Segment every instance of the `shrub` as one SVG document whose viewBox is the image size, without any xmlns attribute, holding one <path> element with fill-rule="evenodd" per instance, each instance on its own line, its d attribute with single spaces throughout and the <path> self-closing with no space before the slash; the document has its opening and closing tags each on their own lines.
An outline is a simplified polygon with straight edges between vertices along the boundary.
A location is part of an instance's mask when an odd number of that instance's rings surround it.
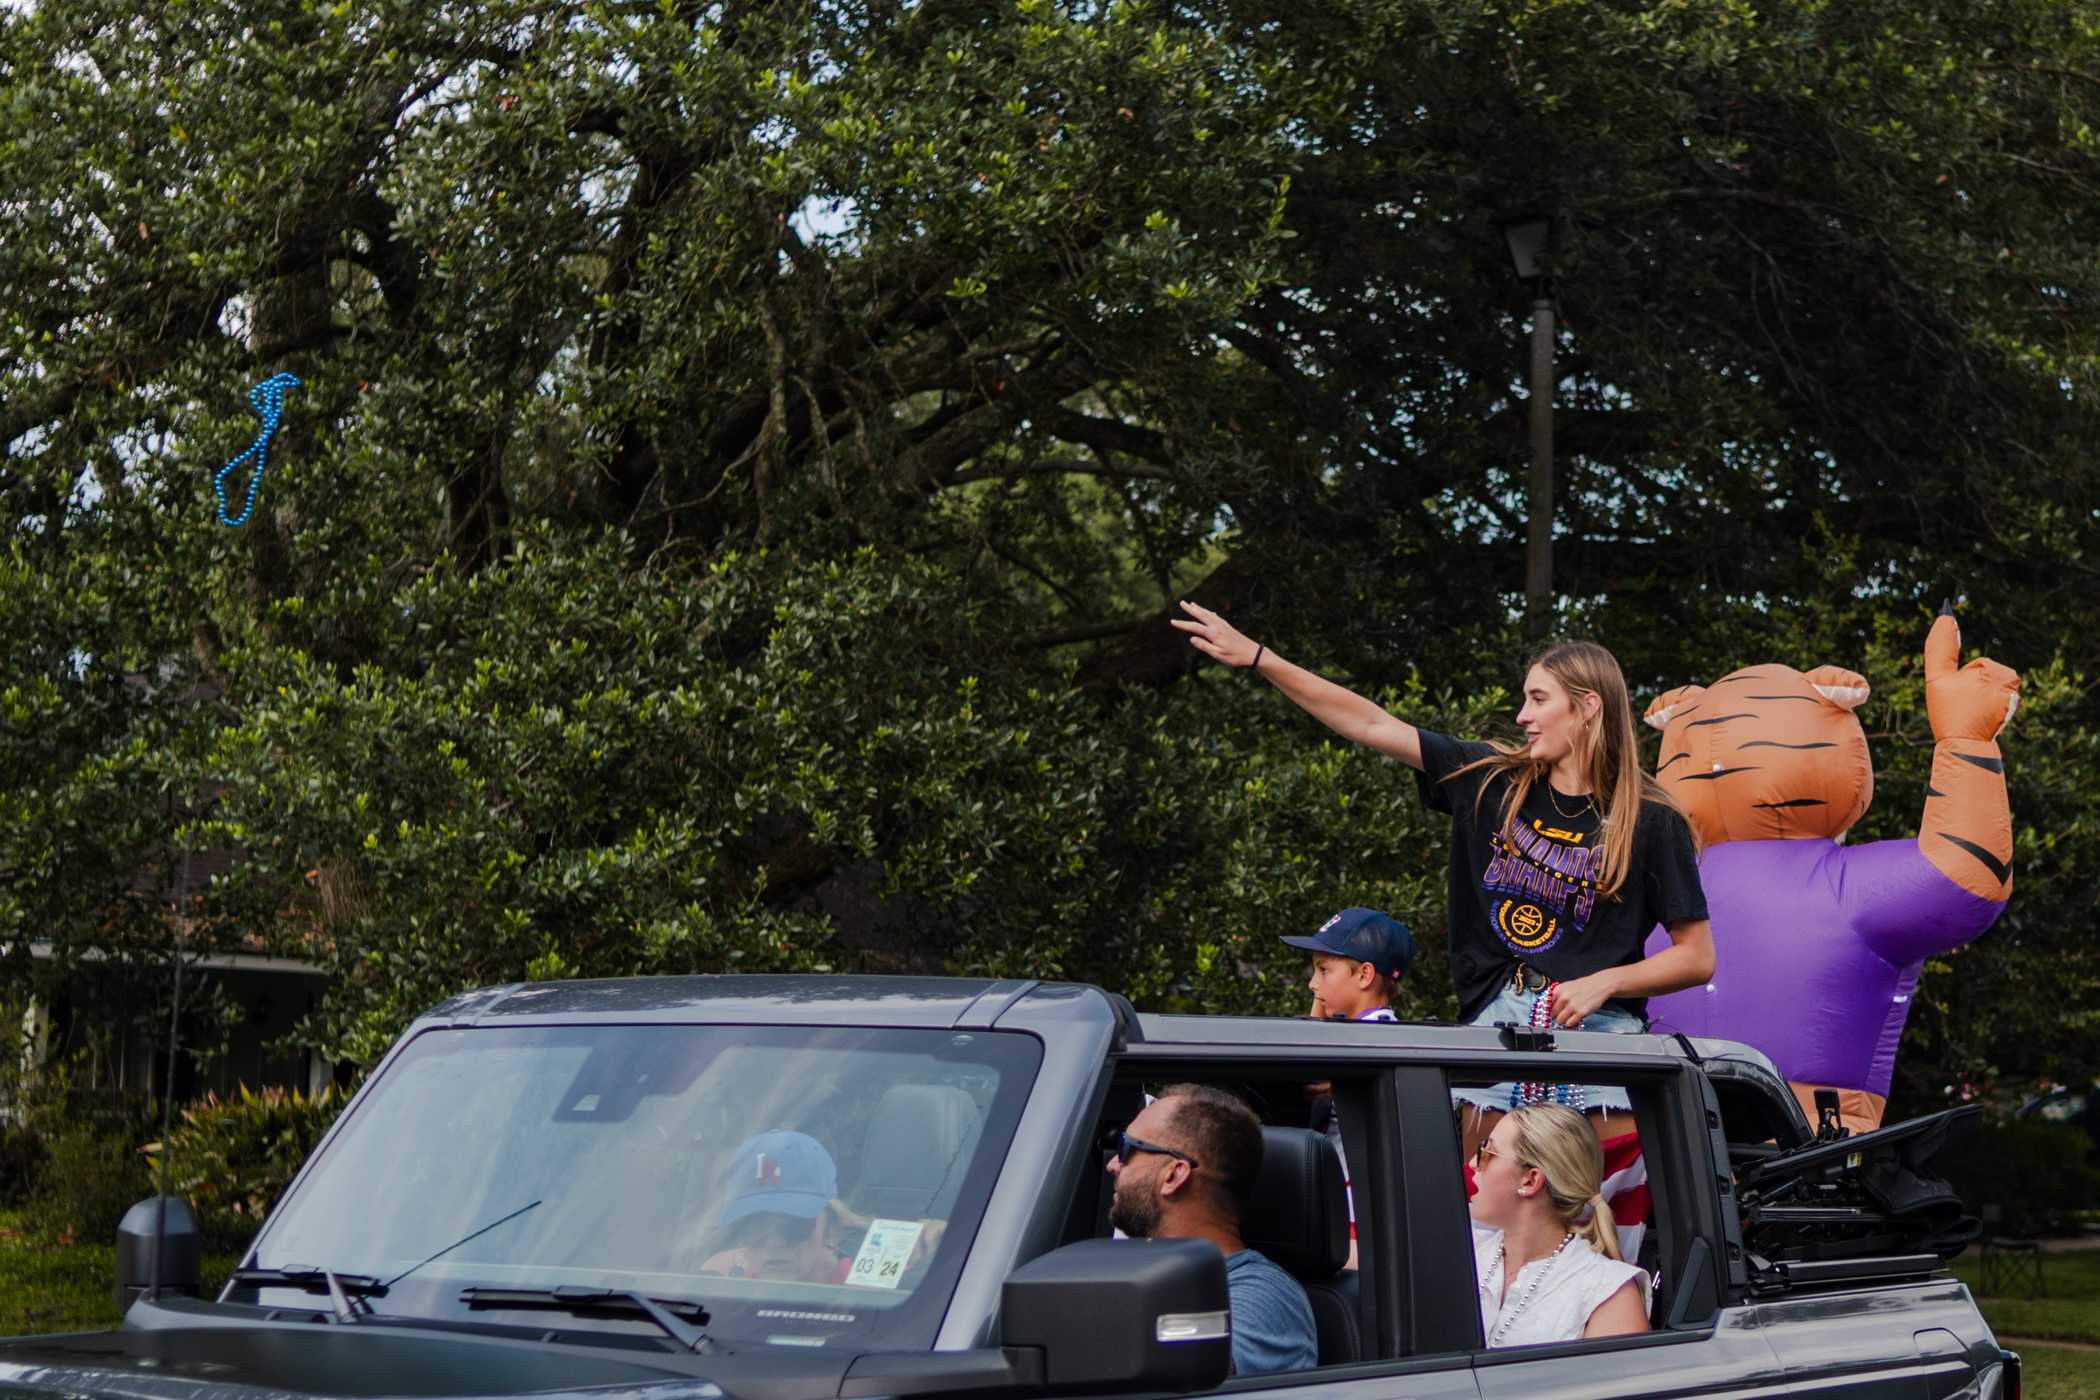
<svg viewBox="0 0 2100 1400">
<path fill-rule="evenodd" d="M 2003 1208 L 2002 1231 L 2014 1235 L 2038 1235 L 2075 1228 L 2079 1213 L 2100 1206 L 2100 1172 L 2085 1161 L 2089 1142 L 2081 1130 L 2057 1124 L 2017 1119 L 1983 1124 L 1945 1160 L 1947 1175 L 1971 1214 L 1993 1206 Z"/>
<path fill-rule="evenodd" d="M 43 1134 L 25 1123 L 0 1124 L 0 1209 L 20 1207 L 28 1203 L 43 1178 L 47 1152 Z"/>
<path fill-rule="evenodd" d="M 152 1194 L 154 1183 L 140 1145 L 146 1133 L 106 1124 L 78 1123 L 51 1132 L 44 1140 L 45 1160 L 31 1209 L 38 1222 L 63 1238 L 79 1237 L 103 1243 L 113 1239 L 119 1221 L 130 1206 Z"/>
<path fill-rule="evenodd" d="M 331 1085 L 313 1096 L 272 1087 L 256 1093 L 243 1086 L 231 1097 L 212 1096 L 183 1109 L 170 1137 L 171 1193 L 187 1198 L 198 1213 L 209 1247 L 236 1248 L 255 1230 L 341 1108 L 346 1097 Z"/>
</svg>

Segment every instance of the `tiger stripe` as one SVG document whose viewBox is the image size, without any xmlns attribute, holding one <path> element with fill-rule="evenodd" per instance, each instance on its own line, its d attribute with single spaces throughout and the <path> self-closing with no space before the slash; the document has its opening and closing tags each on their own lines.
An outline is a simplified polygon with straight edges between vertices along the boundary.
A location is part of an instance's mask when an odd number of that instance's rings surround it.
<svg viewBox="0 0 2100 1400">
<path fill-rule="evenodd" d="M 2012 886 L 2013 839 L 2003 758 L 1995 741 L 1952 737 L 1937 744 L 1919 837 L 1919 850 L 1939 872 L 1971 894 L 1995 901 L 2008 899 Z"/>
</svg>

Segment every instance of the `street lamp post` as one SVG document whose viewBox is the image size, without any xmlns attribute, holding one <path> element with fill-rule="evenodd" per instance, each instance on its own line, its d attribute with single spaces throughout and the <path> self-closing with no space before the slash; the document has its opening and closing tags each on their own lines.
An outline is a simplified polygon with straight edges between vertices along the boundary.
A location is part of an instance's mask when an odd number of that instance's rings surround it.
<svg viewBox="0 0 2100 1400">
<path fill-rule="evenodd" d="M 1517 275 L 1533 292 L 1529 394 L 1531 460 L 1528 487 L 1525 628 L 1529 640 L 1542 641 L 1550 629 L 1553 612 L 1552 553 L 1554 502 L 1552 414 L 1554 386 L 1554 304 L 1543 264 L 1552 233 L 1552 220 L 1533 211 L 1507 216 L 1501 221 L 1512 265 Z"/>
</svg>

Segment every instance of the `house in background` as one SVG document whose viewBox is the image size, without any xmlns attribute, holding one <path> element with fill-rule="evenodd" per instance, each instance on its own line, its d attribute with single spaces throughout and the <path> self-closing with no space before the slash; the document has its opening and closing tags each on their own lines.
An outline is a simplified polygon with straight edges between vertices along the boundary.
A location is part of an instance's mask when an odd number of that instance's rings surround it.
<svg viewBox="0 0 2100 1400">
<path fill-rule="evenodd" d="M 259 937 L 249 937 L 238 947 L 183 959 L 183 1005 L 194 1007 L 210 995 L 238 1013 L 220 1049 L 201 1059 L 178 1046 L 174 1089 L 177 1102 L 245 1087 L 317 1091 L 331 1082 L 348 1083 L 352 1065 L 331 1063 L 309 1050 L 286 1047 L 287 1036 L 319 1003 L 330 977 L 316 962 L 274 954 Z M 114 1097 L 157 1097 L 167 1089 L 167 988 L 142 987 L 134 965 L 117 984 L 115 969 L 89 955 L 60 977 L 38 976 L 38 999 L 4 1006 L 8 1015 L 21 1014 L 21 1071 L 62 1060 L 79 1060 L 78 1089 Z M 181 911 L 196 908 L 214 879 L 230 872 L 247 853 L 225 848 L 164 854 L 132 873 L 129 897 L 143 907 L 165 906 L 170 956 Z M 130 696 L 147 704 L 186 707 L 215 704 L 224 694 L 215 679 L 195 679 L 173 661 L 122 677 Z M 211 807 L 215 795 L 199 791 L 187 805 L 172 797 L 163 815 L 169 831 Z M 336 909 L 342 897 L 338 882 L 318 879 L 319 871 L 309 873 L 324 909 Z M 51 972 L 55 949 L 51 941 L 32 941 L 28 953 L 43 974 Z M 0 1076 L 0 1094 L 16 1076 Z M 12 877 L 0 867 L 0 882 Z"/>
<path fill-rule="evenodd" d="M 281 1042 L 318 1003 L 329 974 L 309 962 L 249 953 L 218 953 L 183 963 L 184 1001 L 198 997 L 202 984 L 215 984 L 228 1004 L 242 1011 L 241 1020 L 230 1028 L 225 1051 L 202 1063 L 177 1045 L 176 1099 L 183 1102 L 213 1091 L 224 1096 L 243 1084 L 252 1089 L 279 1087 L 313 1093 L 338 1079 L 337 1066 L 308 1049 L 286 1049 Z M 106 1027 L 99 1038 L 80 1019 L 79 1003 L 96 1004 L 93 996 L 72 996 L 62 986 L 46 1000 L 32 1001 L 24 1011 L 25 1055 L 34 1066 L 78 1049 L 91 1049 L 88 1089 L 120 1095 L 158 1096 L 166 1087 L 167 1026 L 147 1027 L 128 1021 Z M 32 944 L 32 958 L 47 963 L 52 953 L 49 944 Z M 94 977 L 93 963 L 76 970 L 74 977 Z"/>
<path fill-rule="evenodd" d="M 201 1060 L 178 1045 L 174 1097 L 181 1103 L 211 1092 L 226 1095 L 243 1086 L 256 1090 L 274 1087 L 314 1093 L 331 1083 L 347 1082 L 350 1065 L 333 1063 L 309 1049 L 288 1047 L 285 1041 L 300 1021 L 318 1007 L 331 975 L 314 962 L 264 953 L 259 945 L 252 949 L 212 952 L 182 961 L 183 1004 L 197 1007 L 212 995 L 238 1013 L 222 1051 Z M 110 997 L 95 985 L 97 961 L 89 957 L 22 1009 L 24 1070 L 77 1056 L 87 1079 L 76 1086 L 97 1095 L 157 1097 L 167 1086 L 166 993 L 156 996 L 157 1016 L 109 1018 Z M 191 860 L 180 896 L 188 904 L 237 858 L 232 852 L 198 852 Z M 30 944 L 32 961 L 49 966 L 55 952 L 49 941 Z"/>
</svg>

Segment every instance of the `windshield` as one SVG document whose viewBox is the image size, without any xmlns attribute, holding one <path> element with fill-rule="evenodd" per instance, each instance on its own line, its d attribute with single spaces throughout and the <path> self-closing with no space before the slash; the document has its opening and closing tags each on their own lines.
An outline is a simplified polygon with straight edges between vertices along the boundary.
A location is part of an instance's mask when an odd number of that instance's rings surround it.
<svg viewBox="0 0 2100 1400">
<path fill-rule="evenodd" d="M 372 1085 L 255 1242 L 251 1268 L 318 1268 L 387 1282 L 375 1312 L 523 1324 L 562 1330 L 654 1331 L 647 1319 L 593 1314 L 572 1318 L 469 1305 L 462 1289 L 610 1288 L 705 1302 L 711 1336 L 727 1345 L 929 1347 L 1040 1057 L 1035 1040 L 1016 1034 L 786 1027 L 601 1026 L 430 1030 L 415 1037 Z M 240 1283 L 226 1296 L 287 1304 L 278 1287 Z"/>
</svg>

